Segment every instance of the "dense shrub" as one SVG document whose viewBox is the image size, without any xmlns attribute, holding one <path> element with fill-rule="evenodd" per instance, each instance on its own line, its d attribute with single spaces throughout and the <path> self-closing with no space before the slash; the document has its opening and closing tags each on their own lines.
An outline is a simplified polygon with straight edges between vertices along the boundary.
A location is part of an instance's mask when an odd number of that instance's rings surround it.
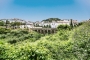
<svg viewBox="0 0 90 60">
<path fill-rule="evenodd" d="M 37 46 L 37 44 L 26 42 L 28 43 L 25 43 L 19 44 L 15 46 L 7 44 L 5 44 L 1 46 L 1 43 L 0 46 L 0 59 L 3 60 L 50 60 L 51 58 L 52 57 L 48 54 L 49 52 L 50 51 L 42 46 L 41 48 L 41 46 Z M 9 47 L 8 48 L 8 46 L 9 46 Z"/>
<path fill-rule="evenodd" d="M 0 39 L 2 39 L 8 42 L 9 43 L 13 44 L 21 41 L 27 40 L 31 41 L 35 41 L 39 39 L 39 38 L 43 36 L 44 35 L 34 32 L 29 32 L 26 30 L 11 30 L 9 33 L 9 30 L 6 34 L 4 33 L 0 34 Z"/>
<path fill-rule="evenodd" d="M 75 30 L 73 36 L 72 34 L 73 37 L 72 38 L 74 41 L 74 45 L 73 49 L 74 53 L 78 60 L 89 60 L 90 58 L 90 21 L 86 22 L 84 23 L 86 24 L 84 24 L 78 28 L 76 29 Z"/>
<path fill-rule="evenodd" d="M 61 29 L 66 30 L 70 30 L 72 28 L 68 25 L 60 25 L 56 28 L 59 30 L 63 30 Z"/>
<path fill-rule="evenodd" d="M 35 32 L 31 32 L 23 31 L 21 30 L 8 32 L 5 36 L 4 32 L 3 34 L 0 34 L 0 60 L 90 60 L 90 26 L 89 22 L 90 24 L 89 20 L 88 22 L 86 22 L 80 26 L 76 28 L 72 29 L 74 30 L 69 30 L 68 27 L 63 27 L 63 29 L 58 30 L 58 32 L 52 35 L 51 33 L 51 35 L 47 35 L 43 37 L 42 36 L 42 35 Z"/>
<path fill-rule="evenodd" d="M 2 28 L 0 28 L 0 34 L 5 34 L 11 31 L 10 29 Z"/>
</svg>

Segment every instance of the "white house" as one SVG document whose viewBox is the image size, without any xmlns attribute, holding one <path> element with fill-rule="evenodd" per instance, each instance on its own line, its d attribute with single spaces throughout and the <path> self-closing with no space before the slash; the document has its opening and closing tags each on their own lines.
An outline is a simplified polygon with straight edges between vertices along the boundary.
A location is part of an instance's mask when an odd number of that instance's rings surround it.
<svg viewBox="0 0 90 60">
<path fill-rule="evenodd" d="M 70 25 L 71 21 L 70 19 L 62 19 L 64 20 L 57 21 L 47 22 L 43 21 L 39 22 L 39 26 L 44 26 L 42 27 L 49 25 L 52 27 L 50 28 L 56 28 L 60 25 Z M 72 20 L 73 25 L 77 24 L 78 23 L 77 20 Z"/>
<path fill-rule="evenodd" d="M 24 29 L 25 28 L 34 28 L 34 26 L 33 22 L 27 21 L 25 25 L 20 25 L 20 28 Z"/>
</svg>

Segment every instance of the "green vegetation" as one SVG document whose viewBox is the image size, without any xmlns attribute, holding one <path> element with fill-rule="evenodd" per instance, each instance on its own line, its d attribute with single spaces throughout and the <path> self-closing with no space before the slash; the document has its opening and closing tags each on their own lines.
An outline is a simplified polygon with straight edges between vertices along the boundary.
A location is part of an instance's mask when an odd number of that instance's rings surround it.
<svg viewBox="0 0 90 60">
<path fill-rule="evenodd" d="M 73 28 L 71 26 L 67 25 L 60 25 L 56 28 L 59 30 L 71 30 Z"/>
<path fill-rule="evenodd" d="M 3 21 L 0 21 L 0 26 L 4 26 L 5 25 Z"/>
<path fill-rule="evenodd" d="M 0 32 L 0 60 L 90 60 L 90 21 L 86 22 L 83 23 L 83 24 L 78 27 L 72 29 L 68 29 L 71 27 L 66 25 L 64 26 L 59 26 L 58 29 L 59 29 L 57 33 L 49 35 L 44 36 L 35 32 L 31 31 L 33 32 L 29 32 L 26 30 L 16 30 L 2 29 L 1 27 Z"/>
<path fill-rule="evenodd" d="M 27 23 L 16 22 L 18 21 L 14 22 L 11 22 L 11 24 L 9 20 L 4 21 L 0 20 L 0 26 L 5 27 L 3 28 L 7 27 L 5 28 L 11 28 L 15 29 L 20 28 L 20 25 L 25 25 Z"/>
<path fill-rule="evenodd" d="M 56 21 L 60 21 L 62 19 L 56 18 L 49 18 L 45 20 L 42 21 L 49 22 Z"/>
<path fill-rule="evenodd" d="M 43 28 L 51 28 L 51 25 L 47 25 L 45 26 L 44 24 Z"/>
<path fill-rule="evenodd" d="M 23 24 L 24 25 L 23 23 L 19 22 L 13 22 L 9 24 L 14 28 L 12 29 L 16 28 L 20 28 L 18 27 Z"/>
<path fill-rule="evenodd" d="M 12 44 L 22 41 L 27 40 L 31 41 L 35 41 L 39 39 L 42 35 L 34 32 L 31 32 L 31 33 L 26 30 L 13 30 L 2 28 L 0 30 L 0 37 L 1 41 L 2 39 L 7 42 Z"/>
</svg>

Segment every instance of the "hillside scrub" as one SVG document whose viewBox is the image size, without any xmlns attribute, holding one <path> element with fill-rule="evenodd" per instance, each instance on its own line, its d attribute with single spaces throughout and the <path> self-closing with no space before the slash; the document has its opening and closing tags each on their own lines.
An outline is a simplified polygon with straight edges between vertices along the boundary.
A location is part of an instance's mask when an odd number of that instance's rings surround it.
<svg viewBox="0 0 90 60">
<path fill-rule="evenodd" d="M 37 33 L 33 32 L 21 31 L 23 30 L 17 31 L 13 31 L 9 32 L 5 35 L 6 34 L 0 34 L 0 60 L 90 60 L 90 23 L 89 25 L 90 21 L 84 23 L 78 27 L 71 30 L 67 29 L 58 30 L 58 32 L 54 34 L 43 36 Z M 16 40 L 14 42 L 16 43 L 10 43 L 10 41 L 14 41 L 12 40 Z M 18 42 L 15 42 L 16 41 Z"/>
<path fill-rule="evenodd" d="M 14 30 L 4 29 L 4 28 L 0 30 L 1 34 L 0 35 L 0 40 L 2 40 L 12 44 L 22 41 L 26 40 L 35 41 L 37 40 L 42 36 L 44 35 L 34 32 L 29 32 L 26 30 Z"/>
<path fill-rule="evenodd" d="M 90 21 L 85 22 L 82 26 L 81 26 L 75 30 L 74 31 L 74 35 L 73 33 L 72 38 L 74 42 L 73 46 L 75 46 L 73 48 L 74 54 L 76 57 L 77 58 L 79 59 L 77 60 L 90 60 Z"/>
</svg>

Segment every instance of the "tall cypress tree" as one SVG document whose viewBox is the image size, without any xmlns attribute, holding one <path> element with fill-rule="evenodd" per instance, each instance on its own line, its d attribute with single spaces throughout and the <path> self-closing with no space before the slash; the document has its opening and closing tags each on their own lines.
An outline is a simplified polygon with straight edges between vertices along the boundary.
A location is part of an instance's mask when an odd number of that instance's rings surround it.
<svg viewBox="0 0 90 60">
<path fill-rule="evenodd" d="M 7 27 L 10 22 L 7 20 L 6 21 L 6 29 Z"/>
<path fill-rule="evenodd" d="M 71 18 L 70 21 L 70 27 L 73 28 L 73 23 Z"/>
</svg>

